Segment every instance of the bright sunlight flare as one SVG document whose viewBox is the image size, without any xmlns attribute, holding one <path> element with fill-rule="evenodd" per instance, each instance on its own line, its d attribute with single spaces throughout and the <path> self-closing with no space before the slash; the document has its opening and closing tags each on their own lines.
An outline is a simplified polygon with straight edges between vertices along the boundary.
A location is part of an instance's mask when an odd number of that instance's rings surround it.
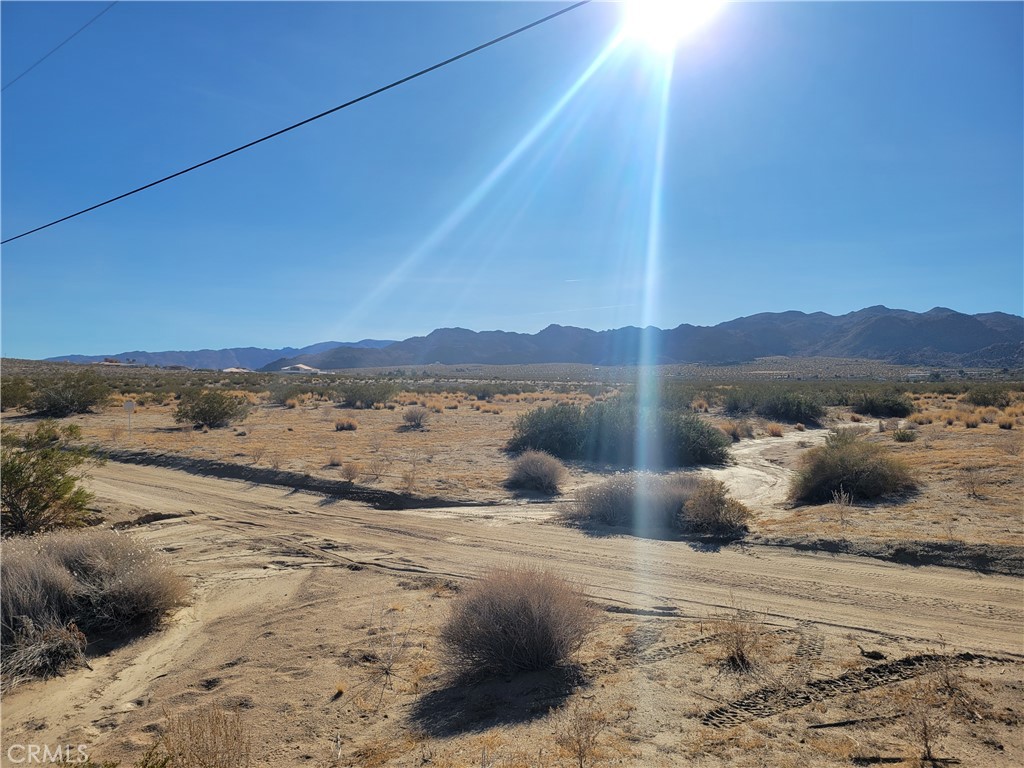
<svg viewBox="0 0 1024 768">
<path fill-rule="evenodd" d="M 725 0 L 627 0 L 624 4 L 624 32 L 628 37 L 638 41 L 661 53 L 669 53 L 713 19 L 726 3 Z"/>
</svg>

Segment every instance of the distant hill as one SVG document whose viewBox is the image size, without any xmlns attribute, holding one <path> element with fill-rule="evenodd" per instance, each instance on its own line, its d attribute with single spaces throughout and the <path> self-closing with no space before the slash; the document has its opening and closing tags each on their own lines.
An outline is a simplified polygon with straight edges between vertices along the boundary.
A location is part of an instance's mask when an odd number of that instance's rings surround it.
<svg viewBox="0 0 1024 768">
<path fill-rule="evenodd" d="M 1002 313 L 968 315 L 940 307 L 921 313 L 876 306 L 839 316 L 794 311 L 757 314 L 706 327 L 685 324 L 669 330 L 630 327 L 603 331 L 552 325 L 535 334 L 495 331 L 476 332 L 460 328 L 445 328 L 382 347 L 336 346 L 325 351 L 286 355 L 267 363 L 263 370 L 272 371 L 300 363 L 323 370 L 432 364 L 485 364 L 582 363 L 602 366 L 638 364 L 642 348 L 653 350 L 657 364 L 702 362 L 719 364 L 746 361 L 766 356 L 837 357 L 876 359 L 894 363 L 950 366 L 1021 367 L 1024 363 L 1024 317 Z"/>
<path fill-rule="evenodd" d="M 251 347 L 212 350 L 147 352 L 143 351 L 134 351 L 111 355 L 86 356 L 82 355 L 69 355 L 47 358 L 51 362 L 94 363 L 106 360 L 130 361 L 141 365 L 162 366 L 179 365 L 188 367 L 217 370 L 234 367 L 247 368 L 255 370 L 283 357 L 301 356 L 323 354 L 337 348 L 381 349 L 395 342 L 388 340 L 365 339 L 357 342 L 340 342 L 334 341 L 322 342 L 301 348 L 270 349 Z"/>
</svg>

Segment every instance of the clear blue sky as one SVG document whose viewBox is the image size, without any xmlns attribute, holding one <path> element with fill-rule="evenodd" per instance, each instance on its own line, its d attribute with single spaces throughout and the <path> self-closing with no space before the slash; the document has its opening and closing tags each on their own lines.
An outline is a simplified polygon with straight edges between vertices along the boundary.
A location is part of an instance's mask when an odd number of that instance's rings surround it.
<svg viewBox="0 0 1024 768">
<path fill-rule="evenodd" d="M 783 3 L 734 3 L 676 54 L 664 104 L 666 61 L 632 41 L 607 51 L 620 25 L 620 8 L 613 3 L 595 3 L 393 91 L 167 184 L 2 247 L 2 354 L 18 357 L 211 347 L 303 345 L 326 339 L 403 338 L 446 326 L 534 332 L 552 323 L 601 329 L 633 324 L 710 324 L 762 311 L 821 310 L 837 314 L 876 304 L 922 311 L 941 304 L 964 312 L 1021 312 L 1024 300 L 1023 7 L 1022 3 Z M 564 6 L 546 3 L 211 3 L 122 2 L 2 94 L 2 230 L 4 239 L 290 124 Z M 101 10 L 106 3 L 2 2 L 2 81 L 6 83 Z M 648 250 L 652 200 L 660 202 L 659 240 Z M 659 173 L 655 154 L 664 111 L 664 151 Z"/>
</svg>

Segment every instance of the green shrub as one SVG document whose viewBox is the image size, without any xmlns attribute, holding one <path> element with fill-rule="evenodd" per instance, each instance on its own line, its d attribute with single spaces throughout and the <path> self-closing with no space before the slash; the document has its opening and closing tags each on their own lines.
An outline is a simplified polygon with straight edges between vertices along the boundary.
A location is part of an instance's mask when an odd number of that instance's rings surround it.
<svg viewBox="0 0 1024 768">
<path fill-rule="evenodd" d="M 862 415 L 869 415 L 877 418 L 906 417 L 914 412 L 914 405 L 912 400 L 906 393 L 902 393 L 895 390 L 884 392 L 870 392 L 862 393 L 852 406 L 855 412 Z"/>
<path fill-rule="evenodd" d="M 805 455 L 800 469 L 791 488 L 790 495 L 794 500 L 809 503 L 829 503 L 835 492 L 848 493 L 853 501 L 875 499 L 883 496 L 901 493 L 916 489 L 916 482 L 907 468 L 881 445 L 863 440 L 864 431 L 856 427 L 832 431 L 826 439 L 826 445 L 810 449 Z"/>
<path fill-rule="evenodd" d="M 524 452 L 513 461 L 511 471 L 505 485 L 513 489 L 531 490 L 549 494 L 558 494 L 560 484 L 565 481 L 566 469 L 558 459 L 543 452 L 530 450 Z"/>
<path fill-rule="evenodd" d="M 970 390 L 964 394 L 962 399 L 966 402 L 979 407 L 989 407 L 1004 408 L 1010 405 L 1011 397 L 1009 384 L 973 385 Z"/>
<path fill-rule="evenodd" d="M 637 409 L 629 400 L 618 400 L 591 403 L 585 410 L 574 404 L 561 404 L 528 412 L 517 418 L 513 425 L 513 436 L 507 445 L 508 450 L 516 452 L 528 449 L 540 450 L 562 459 L 578 459 L 617 466 L 635 466 L 641 462 L 636 450 L 642 441 L 650 453 L 643 459 L 648 468 L 688 466 L 700 464 L 723 464 L 728 462 L 730 441 L 724 433 L 694 414 L 680 410 Z"/>
<path fill-rule="evenodd" d="M 174 420 L 179 423 L 190 423 L 197 427 L 221 428 L 244 418 L 248 414 L 249 406 L 245 399 L 216 390 L 188 390 L 182 393 L 179 403 L 174 413 Z"/>
<path fill-rule="evenodd" d="M 515 453 L 530 449 L 542 451 L 562 459 L 577 458 L 580 454 L 584 435 L 582 409 L 576 404 L 558 404 L 554 406 L 537 408 L 522 414 L 516 418 L 512 426 L 513 435 L 506 447 L 509 451 Z"/>
<path fill-rule="evenodd" d="M 29 404 L 30 409 L 39 415 L 58 418 L 90 411 L 93 407 L 104 403 L 110 392 L 110 387 L 98 374 L 91 370 L 84 370 L 40 382 Z"/>
<path fill-rule="evenodd" d="M 665 436 L 664 455 L 667 466 L 721 465 L 729 462 L 730 458 L 729 450 L 732 440 L 720 430 L 695 414 L 677 412 L 667 417 L 664 427 Z"/>
<path fill-rule="evenodd" d="M 185 601 L 186 583 L 166 568 L 156 553 L 125 535 L 107 530 L 94 529 L 77 532 L 62 531 L 5 541 L 1 547 L 4 567 L 0 577 L 0 631 L 4 646 L 3 672 L 5 687 L 29 677 L 58 674 L 78 658 L 85 639 L 121 640 L 157 625 L 166 612 Z"/>
<path fill-rule="evenodd" d="M 345 407 L 369 409 L 378 403 L 383 404 L 397 395 L 400 388 L 394 383 L 386 381 L 371 381 L 369 382 L 343 382 L 337 386 L 339 402 Z"/>
<path fill-rule="evenodd" d="M 907 443 L 916 441 L 917 437 L 917 433 L 915 431 L 907 429 L 898 429 L 893 431 L 892 437 L 895 442 Z"/>
<path fill-rule="evenodd" d="M 32 397 L 32 388 L 28 380 L 22 377 L 1 377 L 0 382 L 0 410 L 7 410 L 11 408 L 19 408 L 28 404 Z"/>
<path fill-rule="evenodd" d="M 771 394 L 755 406 L 755 410 L 759 415 L 767 418 L 795 422 L 816 424 L 826 415 L 826 409 L 816 399 L 804 394 L 783 391 Z"/>
<path fill-rule="evenodd" d="M 458 676 L 479 677 L 507 676 L 529 671 L 549 669 L 570 661 L 596 626 L 595 612 L 579 589 L 552 572 L 525 568 L 508 568 L 493 570 L 460 594 L 453 601 L 439 638 L 447 666 Z"/>
<path fill-rule="evenodd" d="M 91 459 L 88 450 L 71 446 L 71 441 L 80 437 L 80 429 L 74 425 L 61 426 L 51 419 L 38 423 L 33 431 L 22 437 L 5 431 L 0 439 L 0 525 L 4 536 L 32 534 L 57 528 L 82 526 L 86 521 L 86 505 L 93 496 L 78 484 L 83 475 L 81 468 Z"/>
</svg>

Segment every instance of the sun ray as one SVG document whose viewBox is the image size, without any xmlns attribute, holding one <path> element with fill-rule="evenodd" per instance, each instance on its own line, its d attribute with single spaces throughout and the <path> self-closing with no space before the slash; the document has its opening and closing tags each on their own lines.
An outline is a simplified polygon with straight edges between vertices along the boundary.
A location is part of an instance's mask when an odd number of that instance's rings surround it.
<svg viewBox="0 0 1024 768">
<path fill-rule="evenodd" d="M 364 316 L 398 288 L 410 273 L 460 226 L 516 164 L 538 141 L 581 90 L 604 65 L 622 43 L 622 36 L 617 34 L 569 88 L 508 153 L 423 241 L 418 245 L 382 278 L 377 282 L 376 286 L 349 310 L 341 324 L 342 329 L 353 321 Z"/>
</svg>

